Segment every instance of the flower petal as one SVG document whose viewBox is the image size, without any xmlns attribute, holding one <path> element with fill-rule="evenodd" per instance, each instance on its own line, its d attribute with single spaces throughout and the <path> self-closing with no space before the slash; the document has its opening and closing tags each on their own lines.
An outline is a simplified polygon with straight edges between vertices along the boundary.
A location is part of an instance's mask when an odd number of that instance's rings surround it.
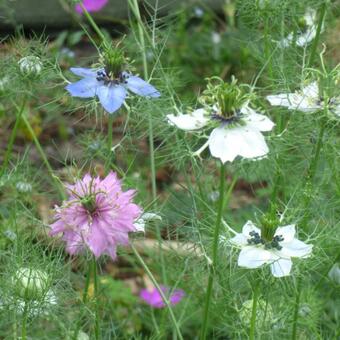
<svg viewBox="0 0 340 340">
<path fill-rule="evenodd" d="M 187 114 L 181 114 L 176 116 L 172 114 L 167 115 L 167 119 L 169 120 L 170 124 L 176 125 L 179 129 L 190 131 L 191 130 L 196 130 L 200 129 L 205 126 L 208 122 L 209 120 L 206 116 L 206 112 L 205 110 L 201 108 Z"/>
<path fill-rule="evenodd" d="M 261 230 L 255 226 L 253 222 L 249 220 L 243 225 L 242 232 L 245 237 L 249 238 L 250 234 L 250 232 L 254 231 L 258 233 L 261 237 Z"/>
<path fill-rule="evenodd" d="M 74 83 L 68 84 L 65 88 L 71 95 L 75 97 L 86 98 L 94 97 L 96 93 L 97 88 L 99 84 L 99 82 L 94 78 L 86 77 Z"/>
<path fill-rule="evenodd" d="M 292 266 L 292 261 L 289 259 L 278 259 L 278 260 L 272 263 L 271 264 L 271 271 L 273 276 L 276 277 L 281 277 L 288 276 L 290 273 Z"/>
<path fill-rule="evenodd" d="M 126 91 L 124 87 L 119 85 L 113 85 L 105 86 L 107 85 L 103 85 L 97 88 L 97 95 L 100 101 L 100 102 L 104 108 L 108 113 L 112 113 L 118 110 L 122 105 L 126 97 Z"/>
<path fill-rule="evenodd" d="M 126 85 L 129 90 L 138 95 L 143 96 L 151 97 L 155 98 L 160 96 L 160 92 L 154 87 L 150 84 L 139 77 L 130 75 L 127 75 L 126 81 Z"/>
<path fill-rule="evenodd" d="M 224 163 L 228 161 L 233 161 L 236 157 L 238 155 L 248 159 L 256 158 L 265 156 L 269 151 L 263 135 L 256 129 L 252 128 L 251 126 L 245 125 L 246 126 L 227 127 L 221 126 L 213 130 L 209 137 L 209 146 L 211 154 L 215 157 L 219 158 Z"/>
<path fill-rule="evenodd" d="M 247 238 L 243 233 L 237 233 L 234 237 L 230 239 L 230 242 L 237 246 L 244 246 L 248 245 Z"/>
<path fill-rule="evenodd" d="M 312 251 L 313 245 L 307 244 L 297 239 L 294 239 L 288 243 L 282 242 L 279 244 L 283 247 L 282 248 L 278 253 L 280 255 L 284 257 L 300 257 L 305 258 L 310 256 Z"/>
<path fill-rule="evenodd" d="M 290 105 L 289 98 L 289 94 L 285 93 L 281 93 L 281 94 L 274 95 L 270 95 L 266 96 L 266 98 L 270 103 L 273 106 L 280 106 L 289 107 Z"/>
<path fill-rule="evenodd" d="M 253 110 L 251 110 L 252 112 L 245 116 L 243 120 L 247 121 L 247 126 L 251 127 L 252 128 L 257 129 L 260 131 L 271 131 L 275 124 L 267 117 L 263 115 L 257 113 Z"/>
<path fill-rule="evenodd" d="M 70 71 L 76 75 L 82 77 L 93 77 L 95 78 L 98 70 L 87 68 L 73 67 L 69 69 L 71 70 Z"/>
<path fill-rule="evenodd" d="M 294 239 L 295 233 L 295 225 L 286 225 L 288 226 L 279 227 L 276 229 L 275 236 L 277 235 L 281 235 L 284 239 L 283 243 L 290 242 Z"/>
<path fill-rule="evenodd" d="M 252 268 L 257 268 L 265 264 L 272 262 L 273 258 L 273 255 L 268 251 L 262 248 L 253 246 L 245 246 L 241 251 L 238 258 L 238 265 L 241 267 L 249 268 L 254 269 Z"/>
</svg>

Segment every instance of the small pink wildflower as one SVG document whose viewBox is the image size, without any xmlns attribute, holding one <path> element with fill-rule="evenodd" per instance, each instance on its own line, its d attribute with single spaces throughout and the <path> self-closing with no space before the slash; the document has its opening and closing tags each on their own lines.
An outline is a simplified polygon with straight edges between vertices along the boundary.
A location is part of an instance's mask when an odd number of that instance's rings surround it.
<svg viewBox="0 0 340 340">
<path fill-rule="evenodd" d="M 74 185 L 67 185 L 67 190 L 69 194 L 69 198 L 63 202 L 61 207 L 56 206 L 56 220 L 51 226 L 50 236 L 63 233 L 62 239 L 66 242 L 66 250 L 71 254 L 75 254 L 80 252 L 87 248 L 98 258 L 101 254 L 108 254 L 112 259 L 116 259 L 116 251 L 117 245 L 127 245 L 129 242 L 129 232 L 136 232 L 137 228 L 134 226 L 134 222 L 140 215 L 142 211 L 140 207 L 132 202 L 135 190 L 122 191 L 121 182 L 117 177 L 116 173 L 110 172 L 103 180 L 98 177 L 93 178 L 87 173 L 82 180 L 78 180 Z"/>
<path fill-rule="evenodd" d="M 83 0 L 82 3 L 88 12 L 97 12 L 101 10 L 108 2 L 108 0 Z M 79 3 L 75 6 L 75 10 L 80 14 L 84 13 L 83 12 L 83 10 Z"/>
<path fill-rule="evenodd" d="M 143 289 L 140 291 L 140 295 L 139 295 L 142 300 L 152 307 L 157 308 L 162 308 L 166 306 L 166 305 L 161 296 L 158 290 L 154 287 L 151 291 L 147 289 Z M 176 290 L 173 291 L 169 297 L 170 288 L 169 290 L 169 288 L 162 285 L 160 287 L 162 291 L 168 298 L 171 305 L 175 305 L 179 303 L 183 298 L 185 296 L 185 292 L 184 291 L 180 289 Z"/>
</svg>

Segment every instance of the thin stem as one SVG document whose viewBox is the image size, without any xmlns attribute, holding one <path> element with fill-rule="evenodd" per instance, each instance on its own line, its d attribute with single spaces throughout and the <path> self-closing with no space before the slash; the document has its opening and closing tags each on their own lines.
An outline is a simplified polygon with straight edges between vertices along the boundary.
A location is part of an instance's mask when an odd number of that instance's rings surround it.
<svg viewBox="0 0 340 340">
<path fill-rule="evenodd" d="M 100 338 L 100 322 L 98 296 L 98 282 L 97 267 L 96 258 L 93 256 L 92 262 L 93 268 L 94 291 L 95 307 L 95 336 L 96 340 L 99 340 Z"/>
<path fill-rule="evenodd" d="M 137 250 L 131 242 L 131 247 L 136 257 L 139 261 L 146 272 L 146 273 L 161 296 L 161 297 L 165 304 L 169 312 L 172 321 L 176 331 L 177 335 L 180 340 L 184 340 L 182 335 L 178 324 L 168 299 L 164 294 L 153 275 L 141 256 L 140 255 Z"/>
<path fill-rule="evenodd" d="M 140 12 L 137 0 L 133 0 L 128 2 L 137 20 L 140 47 L 141 47 L 143 65 L 144 77 L 146 80 L 149 78 L 146 51 L 146 47 L 144 33 L 145 28 L 143 22 L 141 18 Z M 149 144 L 150 164 L 151 178 L 152 194 L 152 198 L 153 204 L 155 204 L 157 197 L 156 169 L 155 168 L 154 142 L 153 123 L 152 115 L 149 111 L 148 116 L 148 128 Z"/>
<path fill-rule="evenodd" d="M 302 281 L 300 277 L 298 277 L 297 290 L 296 298 L 295 303 L 293 318 L 292 338 L 292 340 L 296 340 L 297 330 L 298 319 L 299 311 L 300 300 L 302 287 Z"/>
<path fill-rule="evenodd" d="M 107 175 L 111 167 L 112 159 L 112 151 L 113 133 L 113 126 L 114 116 L 113 114 L 109 114 L 108 123 L 108 128 L 107 143 L 107 147 L 109 154 L 105 164 L 105 174 Z"/>
<path fill-rule="evenodd" d="M 106 40 L 104 35 L 99 28 L 95 22 L 90 14 L 82 3 L 81 1 L 79 4 L 83 10 L 84 13 L 87 19 L 95 31 L 104 43 L 105 39 Z"/>
<path fill-rule="evenodd" d="M 208 320 L 212 291 L 213 284 L 217 262 L 218 249 L 220 229 L 221 225 L 223 208 L 224 206 L 225 177 L 225 165 L 221 162 L 220 184 L 219 193 L 219 200 L 218 209 L 215 227 L 214 232 L 212 250 L 213 251 L 212 258 L 212 262 L 209 268 L 209 276 L 207 288 L 206 293 L 206 298 L 201 331 L 200 339 L 206 339 L 207 333 Z"/>
<path fill-rule="evenodd" d="M 86 277 L 85 285 L 83 293 L 83 303 L 86 304 L 88 300 L 88 291 L 90 283 L 91 275 L 92 271 L 92 267 L 91 262 L 88 267 L 88 271 Z"/>
<path fill-rule="evenodd" d="M 27 99 L 25 97 L 22 102 L 22 104 L 19 110 L 17 110 L 15 125 L 14 126 L 11 133 L 7 148 L 4 158 L 3 164 L 0 173 L 0 177 L 4 174 L 7 168 L 10 161 L 14 143 L 17 134 L 17 130 L 20 123 L 22 114 L 25 108 Z"/>
<path fill-rule="evenodd" d="M 250 325 L 249 334 L 249 338 L 250 340 L 254 340 L 255 338 L 256 321 L 257 309 L 258 300 L 259 292 L 259 286 L 260 285 L 256 284 L 253 291 L 253 301 L 251 318 Z"/>
<path fill-rule="evenodd" d="M 26 329 L 27 323 L 28 309 L 28 305 L 26 300 L 25 302 L 23 316 L 22 322 L 21 333 L 21 338 L 22 340 L 26 340 L 27 338 L 27 333 Z"/>
<path fill-rule="evenodd" d="M 30 134 L 39 153 L 46 167 L 58 190 L 61 197 L 64 199 L 66 198 L 65 193 L 62 187 L 61 188 L 61 184 L 54 174 L 54 172 L 44 152 L 43 148 L 42 148 L 38 139 L 30 123 L 25 114 L 22 115 L 22 120 L 24 123 Z"/>
<path fill-rule="evenodd" d="M 324 0 L 321 6 L 319 17 L 319 19 L 315 37 L 311 48 L 311 52 L 308 64 L 309 67 L 312 67 L 316 54 L 316 52 L 318 44 L 320 37 L 320 35 L 322 28 L 326 12 L 327 5 L 328 1 L 326 0 Z"/>
</svg>

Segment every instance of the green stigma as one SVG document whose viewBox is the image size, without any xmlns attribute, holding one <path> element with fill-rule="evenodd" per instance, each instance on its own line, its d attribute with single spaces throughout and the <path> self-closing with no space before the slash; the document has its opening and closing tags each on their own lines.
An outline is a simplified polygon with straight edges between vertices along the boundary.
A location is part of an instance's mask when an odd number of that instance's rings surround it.
<svg viewBox="0 0 340 340">
<path fill-rule="evenodd" d="M 261 235 L 262 239 L 266 242 L 270 242 L 273 240 L 277 227 L 279 223 L 278 219 L 275 213 L 271 212 L 262 217 L 261 220 Z"/>
<path fill-rule="evenodd" d="M 118 43 L 116 46 L 104 46 L 103 52 L 102 56 L 101 61 L 104 65 L 105 71 L 108 77 L 112 78 L 113 79 L 118 78 L 121 73 L 122 72 L 126 69 L 127 61 L 127 60 L 124 55 L 124 53 L 122 49 L 118 47 Z"/>
<path fill-rule="evenodd" d="M 96 202 L 95 195 L 87 195 L 81 199 L 81 203 L 84 208 L 91 214 L 95 212 L 96 208 Z"/>
<path fill-rule="evenodd" d="M 226 119 L 231 118 L 236 116 L 246 101 L 247 101 L 248 97 L 244 92 L 242 87 L 237 84 L 237 80 L 233 76 L 231 82 L 229 83 L 224 82 L 223 80 L 217 77 L 213 77 L 208 80 L 208 84 L 206 89 L 200 99 L 205 105 L 213 106 L 217 104 L 218 108 L 217 114 L 221 116 Z"/>
</svg>

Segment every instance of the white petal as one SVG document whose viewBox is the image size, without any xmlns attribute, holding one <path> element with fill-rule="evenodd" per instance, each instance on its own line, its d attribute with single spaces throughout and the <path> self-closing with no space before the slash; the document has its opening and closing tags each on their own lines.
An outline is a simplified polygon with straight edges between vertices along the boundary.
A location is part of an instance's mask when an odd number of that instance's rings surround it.
<svg viewBox="0 0 340 340">
<path fill-rule="evenodd" d="M 267 263 L 268 263 L 272 262 L 273 258 L 271 252 L 268 251 L 262 248 L 253 246 L 245 246 L 241 251 L 239 255 L 238 261 L 238 265 L 241 267 L 250 268 L 257 268 Z"/>
<path fill-rule="evenodd" d="M 289 259 L 279 259 L 271 264 L 271 271 L 273 276 L 276 277 L 281 277 L 288 276 L 290 273 L 292 265 L 292 261 Z"/>
<path fill-rule="evenodd" d="M 256 129 L 246 126 L 235 126 L 237 127 L 222 126 L 214 129 L 210 135 L 208 141 L 211 154 L 215 157 L 220 159 L 224 163 L 228 161 L 233 161 L 238 155 L 248 159 L 256 158 L 265 156 L 269 151 L 264 138 L 260 132 Z"/>
<path fill-rule="evenodd" d="M 247 239 L 248 239 L 243 233 L 239 233 L 234 236 L 234 237 L 230 239 L 230 242 L 237 246 L 241 246 L 240 247 L 248 245 Z"/>
<path fill-rule="evenodd" d="M 157 221 L 162 221 L 162 217 L 159 215 L 154 213 L 148 212 L 150 213 L 145 213 L 142 215 L 142 219 L 146 221 L 154 221 L 159 220 Z"/>
<path fill-rule="evenodd" d="M 277 253 L 281 256 L 286 257 L 298 257 L 305 258 L 310 256 L 312 252 L 313 245 L 307 244 L 297 239 L 293 239 L 292 241 L 288 243 L 282 242 L 280 244 L 283 248 Z"/>
<path fill-rule="evenodd" d="M 290 242 L 294 239 L 295 233 L 295 225 L 286 225 L 288 226 L 279 227 L 276 229 L 275 236 L 277 235 L 281 235 L 284 239 L 284 242 Z"/>
<path fill-rule="evenodd" d="M 334 114 L 340 117 L 340 104 L 338 105 L 337 105 L 333 111 Z"/>
<path fill-rule="evenodd" d="M 305 97 L 318 99 L 319 95 L 319 92 L 318 83 L 315 81 L 306 86 L 302 89 L 302 93 Z"/>
<path fill-rule="evenodd" d="M 210 120 L 205 116 L 207 112 L 203 109 L 198 109 L 188 114 L 181 114 L 176 116 L 172 114 L 167 115 L 168 121 L 169 119 L 170 124 L 176 125 L 179 129 L 190 131 L 191 130 L 196 130 L 200 129 L 205 126 L 208 122 Z"/>
<path fill-rule="evenodd" d="M 259 114 L 252 110 L 253 112 L 244 117 L 244 121 L 246 121 L 248 126 L 252 128 L 257 129 L 260 131 L 271 131 L 275 124 L 267 117 L 263 115 Z"/>
<path fill-rule="evenodd" d="M 270 104 L 273 106 L 280 106 L 289 107 L 290 105 L 290 103 L 288 99 L 288 94 L 284 93 L 281 94 L 274 95 L 270 95 L 265 98 L 270 102 Z"/>
<path fill-rule="evenodd" d="M 133 223 L 134 227 L 135 227 L 137 232 L 145 232 L 145 221 L 141 218 L 139 219 Z"/>
<path fill-rule="evenodd" d="M 250 237 L 250 232 L 254 231 L 258 233 L 261 237 L 261 230 L 254 225 L 252 221 L 248 220 L 244 225 L 242 229 L 242 234 L 248 238 Z"/>
</svg>

